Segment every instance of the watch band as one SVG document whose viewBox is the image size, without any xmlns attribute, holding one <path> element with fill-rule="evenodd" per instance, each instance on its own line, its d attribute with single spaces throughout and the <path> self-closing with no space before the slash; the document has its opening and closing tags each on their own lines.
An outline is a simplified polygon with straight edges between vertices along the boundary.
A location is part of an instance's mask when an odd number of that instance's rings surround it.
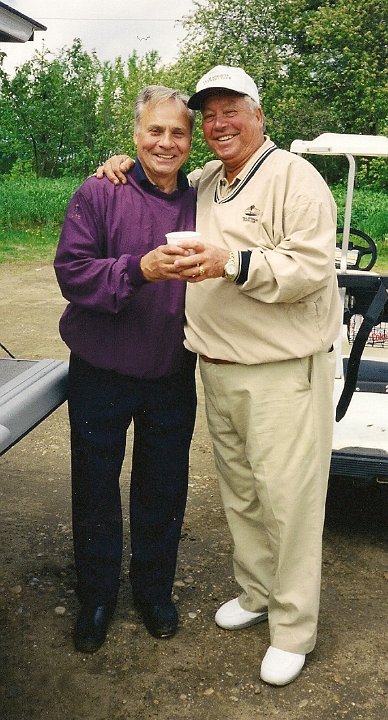
<svg viewBox="0 0 388 720">
<path fill-rule="evenodd" d="M 229 257 L 224 267 L 224 271 L 222 277 L 230 281 L 234 281 L 239 273 L 239 266 L 236 260 L 235 252 L 231 251 L 229 253 Z"/>
</svg>

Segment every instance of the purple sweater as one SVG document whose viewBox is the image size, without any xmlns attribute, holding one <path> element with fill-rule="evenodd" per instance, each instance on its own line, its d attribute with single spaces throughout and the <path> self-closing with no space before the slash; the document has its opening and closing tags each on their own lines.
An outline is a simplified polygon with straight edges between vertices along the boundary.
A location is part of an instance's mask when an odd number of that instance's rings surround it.
<svg viewBox="0 0 388 720">
<path fill-rule="evenodd" d="M 195 191 L 190 187 L 183 173 L 179 173 L 177 190 L 170 194 L 163 193 L 149 182 L 138 160 L 133 170 L 127 175 L 128 184 L 115 186 L 106 179 L 88 178 L 75 193 L 69 204 L 59 242 L 54 264 L 57 279 L 63 295 L 69 302 L 60 321 L 60 335 L 72 352 L 96 367 L 114 370 L 121 374 L 147 379 L 154 379 L 171 374 L 179 370 L 184 352 L 183 339 L 185 283 L 178 281 L 146 282 L 140 268 L 140 259 L 147 252 L 166 242 L 165 234 L 170 231 L 195 229 Z"/>
</svg>

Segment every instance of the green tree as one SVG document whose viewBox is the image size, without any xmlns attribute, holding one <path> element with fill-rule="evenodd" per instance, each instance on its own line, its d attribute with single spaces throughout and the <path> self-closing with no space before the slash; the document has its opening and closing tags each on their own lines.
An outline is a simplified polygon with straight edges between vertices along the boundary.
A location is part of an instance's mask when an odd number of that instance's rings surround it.
<svg viewBox="0 0 388 720">
<path fill-rule="evenodd" d="M 191 94 L 199 77 L 216 64 L 241 65 L 254 78 L 262 95 L 269 135 L 281 146 L 287 148 L 294 138 L 311 138 L 324 132 L 384 133 L 387 129 L 386 57 L 387 37 L 384 0 L 213 0 L 195 0 L 194 11 L 182 21 L 186 32 L 176 64 L 162 67 L 159 55 L 153 51 L 140 58 L 134 51 L 126 60 L 119 57 L 113 62 L 100 63 L 95 53 L 87 54 L 77 38 L 69 49 L 64 48 L 55 57 L 46 49 L 18 69 L 12 80 L 2 69 L 0 56 L 0 173 L 8 170 L 17 159 L 30 162 L 38 175 L 55 176 L 68 174 L 85 175 L 109 155 L 122 149 L 133 155 L 133 105 L 136 96 L 143 85 L 161 83 Z M 364 162 L 360 178 L 376 187 L 383 185 L 384 177 L 381 161 Z M 188 169 L 203 164 L 211 155 L 197 127 Z M 316 158 L 315 162 L 328 180 L 340 180 L 345 165 L 330 163 L 326 169 L 325 160 Z"/>
<path fill-rule="evenodd" d="M 132 154 L 135 152 L 133 141 L 134 119 L 133 111 L 135 99 L 142 87 L 149 84 L 164 84 L 163 77 L 163 70 L 160 63 L 160 57 L 157 52 L 153 51 L 140 58 L 135 51 L 124 62 L 119 56 L 114 63 L 106 62 L 102 65 L 101 73 L 100 92 L 97 104 L 97 116 L 98 132 L 96 142 L 100 161 L 112 154 L 124 149 Z"/>
<path fill-rule="evenodd" d="M 387 72 L 386 53 L 388 36 L 386 28 L 386 4 L 384 0 L 338 0 L 334 2 L 320 3 L 315 12 L 311 14 L 309 22 L 304 24 L 304 44 L 293 65 L 306 79 L 305 91 L 306 109 L 310 106 L 318 109 L 325 121 L 318 131 L 364 134 L 386 134 L 388 127 Z M 388 169 L 385 160 L 363 158 L 358 161 L 358 181 L 365 186 L 380 188 L 386 186 Z M 340 180 L 347 170 L 347 162 L 340 158 L 336 163 L 330 162 L 328 169 L 328 180 Z M 316 163 L 324 175 L 327 160 L 317 159 Z M 295 75 L 290 72 L 291 85 L 294 85 Z M 312 132 L 310 137 L 319 133 Z"/>
<path fill-rule="evenodd" d="M 32 59 L 17 69 L 14 77 L 10 79 L 4 70 L 0 68 L 0 101 L 1 105 L 0 136 L 5 139 L 0 147 L 0 151 L 30 160 L 37 175 L 54 177 L 68 173 L 87 173 L 93 154 L 93 146 L 96 129 L 95 108 L 98 92 L 97 79 L 100 65 L 95 55 L 90 56 L 82 50 L 81 42 L 76 39 L 70 49 L 64 49 L 53 59 L 48 49 L 36 53 Z"/>
<path fill-rule="evenodd" d="M 255 80 L 263 98 L 268 130 L 274 140 L 283 147 L 288 147 L 293 139 L 314 137 L 324 132 L 383 133 L 386 128 L 387 106 L 386 81 L 386 6 L 383 0 L 287 0 L 207 0 L 194 3 L 195 9 L 183 22 L 186 33 L 178 62 L 173 71 L 178 82 L 191 93 L 199 76 L 216 64 L 241 65 Z M 334 173 L 336 180 L 342 172 L 340 163 Z M 324 160 L 316 161 L 323 166 Z"/>
<path fill-rule="evenodd" d="M 305 56 L 305 64 L 313 86 L 313 92 L 321 101 L 329 106 L 338 124 L 339 131 L 368 134 L 378 134 L 386 131 L 388 103 L 387 98 L 387 6 L 385 0 L 338 0 L 332 4 L 323 4 L 317 9 L 310 26 L 306 28 L 306 35 L 311 47 L 311 54 Z"/>
</svg>

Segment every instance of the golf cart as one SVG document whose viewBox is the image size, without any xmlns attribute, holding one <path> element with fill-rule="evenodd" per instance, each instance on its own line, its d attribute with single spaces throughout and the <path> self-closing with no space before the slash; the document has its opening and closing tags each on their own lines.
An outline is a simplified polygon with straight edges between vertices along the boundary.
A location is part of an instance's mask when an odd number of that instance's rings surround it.
<svg viewBox="0 0 388 720">
<path fill-rule="evenodd" d="M 330 474 L 332 478 L 348 478 L 361 484 L 388 483 L 388 275 L 380 275 L 372 270 L 377 258 L 376 244 L 368 235 L 351 227 L 351 216 L 356 164 L 355 156 L 388 157 L 388 137 L 325 133 L 310 141 L 294 140 L 290 149 L 293 153 L 332 156 L 345 155 L 349 163 L 347 190 L 343 227 L 337 229 L 337 243 L 336 262 L 339 288 L 343 307 L 343 329 L 335 344 L 336 360 L 336 375 L 334 395 L 336 413 Z"/>
</svg>

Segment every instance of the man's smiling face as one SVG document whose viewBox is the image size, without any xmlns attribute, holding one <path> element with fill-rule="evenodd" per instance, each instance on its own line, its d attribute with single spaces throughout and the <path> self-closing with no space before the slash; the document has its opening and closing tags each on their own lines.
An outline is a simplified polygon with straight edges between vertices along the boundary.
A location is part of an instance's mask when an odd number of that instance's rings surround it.
<svg viewBox="0 0 388 720">
<path fill-rule="evenodd" d="M 134 135 L 138 156 L 144 171 L 150 181 L 156 185 L 174 184 L 179 169 L 187 160 L 191 145 L 191 134 L 188 114 L 182 102 L 173 98 L 168 101 L 145 105 Z"/>
<path fill-rule="evenodd" d="M 213 152 L 224 164 L 228 174 L 235 177 L 252 155 L 264 143 L 263 122 L 263 115 L 260 108 L 254 108 L 249 98 L 240 95 L 227 93 L 212 95 L 204 100 L 201 110 L 202 114 L 202 126 L 205 140 Z"/>
</svg>

